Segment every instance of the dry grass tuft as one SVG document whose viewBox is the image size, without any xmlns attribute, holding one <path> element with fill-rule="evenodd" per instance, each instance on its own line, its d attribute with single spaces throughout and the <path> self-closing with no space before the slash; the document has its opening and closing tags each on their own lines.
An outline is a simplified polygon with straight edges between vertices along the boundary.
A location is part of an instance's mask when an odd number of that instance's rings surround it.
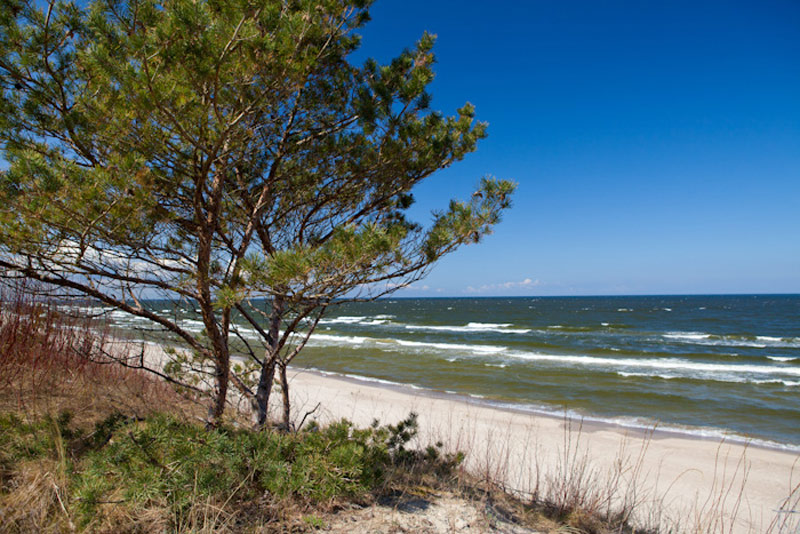
<svg viewBox="0 0 800 534">
<path fill-rule="evenodd" d="M 7 492 L 0 496 L 0 509 L 3 513 L 0 517 L 0 531 L 11 533 L 44 532 L 64 532 L 73 530 L 74 526 L 63 505 L 65 480 L 57 474 L 60 470 L 57 459 L 44 461 L 28 462 L 18 468 Z"/>
</svg>

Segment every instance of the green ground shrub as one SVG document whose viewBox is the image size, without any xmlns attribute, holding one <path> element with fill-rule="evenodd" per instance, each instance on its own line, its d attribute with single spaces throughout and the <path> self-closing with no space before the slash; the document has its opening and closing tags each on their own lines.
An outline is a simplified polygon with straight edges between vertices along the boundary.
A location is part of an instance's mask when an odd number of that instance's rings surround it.
<svg viewBox="0 0 800 534">
<path fill-rule="evenodd" d="M 412 465 L 430 464 L 435 471 L 455 466 L 458 462 L 431 452 L 410 452 L 404 447 L 416 433 L 417 423 L 415 414 L 396 425 L 357 429 L 349 421 L 341 421 L 323 428 L 315 425 L 300 433 L 285 433 L 224 427 L 209 431 L 202 426 L 161 414 L 138 420 L 113 413 L 88 432 L 72 428 L 68 414 L 31 423 L 10 415 L 0 416 L 0 465 L 6 474 L 13 473 L 15 462 L 56 455 L 56 447 L 70 458 L 70 491 L 68 504 L 79 525 L 85 526 L 101 517 L 107 503 L 128 507 L 132 512 L 143 509 L 163 509 L 173 524 L 181 524 L 196 503 L 289 499 L 296 504 L 312 506 L 330 504 L 340 500 L 362 500 L 383 486 L 389 474 Z"/>
</svg>

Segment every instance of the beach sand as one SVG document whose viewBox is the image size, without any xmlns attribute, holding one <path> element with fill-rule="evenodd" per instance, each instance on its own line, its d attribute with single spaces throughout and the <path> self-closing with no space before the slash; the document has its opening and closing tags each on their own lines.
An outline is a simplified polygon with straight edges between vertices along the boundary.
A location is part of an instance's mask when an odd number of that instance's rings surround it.
<svg viewBox="0 0 800 534">
<path fill-rule="evenodd" d="M 767 532 L 775 516 L 788 522 L 780 529 L 773 525 L 772 532 L 794 532 L 798 514 L 777 513 L 800 479 L 800 458 L 795 453 L 732 442 L 696 438 L 671 432 L 646 431 L 501 409 L 463 397 L 403 387 L 378 385 L 334 375 L 292 368 L 290 375 L 294 417 L 298 420 L 319 405 L 309 418 L 322 423 L 345 418 L 363 427 L 377 419 L 383 424 L 396 423 L 413 411 L 418 414 L 420 430 L 417 440 L 420 446 L 441 442 L 446 450 L 466 452 L 465 466 L 471 473 L 500 483 L 507 489 L 522 496 L 562 494 L 569 491 L 585 492 L 581 498 L 599 508 L 626 503 L 635 505 L 637 520 L 648 524 L 679 525 L 694 532 Z"/>
</svg>

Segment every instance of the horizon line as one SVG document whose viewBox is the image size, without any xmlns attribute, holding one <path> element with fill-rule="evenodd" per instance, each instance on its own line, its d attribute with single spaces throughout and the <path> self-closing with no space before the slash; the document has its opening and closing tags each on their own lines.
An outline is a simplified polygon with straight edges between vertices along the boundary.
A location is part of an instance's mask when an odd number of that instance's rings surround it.
<svg viewBox="0 0 800 534">
<path fill-rule="evenodd" d="M 390 295 L 379 297 L 374 300 L 395 299 L 457 299 L 504 298 L 611 298 L 618 297 L 622 298 L 631 297 L 728 297 L 775 296 L 800 296 L 800 292 L 768 292 L 760 293 L 756 292 L 754 293 L 653 293 L 617 294 L 587 294 L 565 295 L 461 295 L 421 296 Z"/>
</svg>

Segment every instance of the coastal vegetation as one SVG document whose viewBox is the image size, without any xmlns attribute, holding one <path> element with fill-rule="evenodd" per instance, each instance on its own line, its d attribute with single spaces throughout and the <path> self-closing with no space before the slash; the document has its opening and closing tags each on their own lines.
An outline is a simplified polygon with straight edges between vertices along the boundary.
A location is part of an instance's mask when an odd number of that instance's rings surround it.
<svg viewBox="0 0 800 534">
<path fill-rule="evenodd" d="M 392 480 L 405 465 L 447 475 L 457 464 L 457 458 L 442 457 L 433 449 L 420 453 L 404 449 L 414 430 L 413 418 L 395 425 L 357 430 L 345 421 L 324 428 L 310 427 L 303 433 L 256 432 L 228 425 L 209 432 L 189 417 L 197 408 L 152 378 L 109 362 L 106 366 L 89 357 L 92 348 L 103 341 L 86 329 L 76 336 L 74 323 L 44 305 L 18 305 L 12 309 L 5 300 L 0 328 L 0 367 L 4 379 L 0 392 L 0 528 L 3 532 L 62 531 L 151 531 L 165 528 L 181 532 L 211 525 L 222 528 L 243 521 L 266 525 L 289 525 L 307 509 L 328 509 L 343 501 L 360 502 Z M 109 392 L 123 388 L 127 397 L 138 393 L 141 402 L 127 405 L 109 396 Z M 251 508 L 244 519 L 232 517 L 233 511 L 242 512 L 243 507 Z M 164 413 L 150 408 L 157 400 Z"/>
<path fill-rule="evenodd" d="M 7 0 L 0 11 L 0 147 L 8 168 L 0 174 L 0 272 L 5 277 L 37 280 L 46 287 L 94 301 L 144 319 L 179 339 L 192 353 L 176 355 L 168 369 L 173 381 L 209 398 L 207 425 L 220 426 L 231 387 L 251 403 L 255 425 L 265 426 L 274 381 L 281 383 L 284 426 L 291 423 L 286 367 L 302 349 L 327 308 L 344 301 L 378 298 L 418 280 L 444 255 L 489 233 L 509 206 L 514 183 L 485 177 L 468 201 L 452 201 L 424 227 L 406 218 L 415 185 L 473 151 L 487 130 L 467 103 L 452 117 L 430 109 L 434 36 L 427 34 L 385 66 L 371 59 L 357 66 L 348 59 L 359 47 L 358 29 L 369 19 L 367 0 L 246 0 L 231 2 L 180 0 L 99 0 L 82 5 L 59 1 Z M 142 302 L 156 298 L 186 303 L 197 310 L 204 328 L 193 332 L 171 316 L 155 313 Z M 245 363 L 233 364 L 232 342 L 237 340 Z M 241 323 L 257 334 L 257 341 L 242 337 Z"/>
</svg>

